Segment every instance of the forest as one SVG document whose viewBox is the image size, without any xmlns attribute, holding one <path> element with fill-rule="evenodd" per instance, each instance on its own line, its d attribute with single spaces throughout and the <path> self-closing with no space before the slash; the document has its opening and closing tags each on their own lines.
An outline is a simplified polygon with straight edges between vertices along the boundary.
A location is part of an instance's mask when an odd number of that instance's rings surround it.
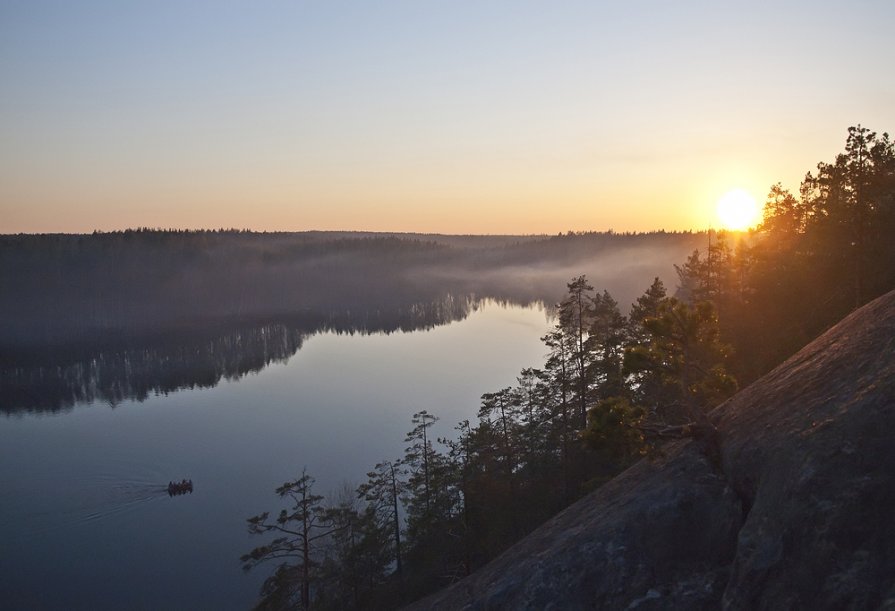
<svg viewBox="0 0 895 611">
<path fill-rule="evenodd" d="M 709 417 L 710 409 L 772 368 L 853 309 L 895 287 L 895 151 L 889 137 L 859 126 L 849 128 L 844 152 L 806 175 L 796 195 L 777 184 L 770 188 L 761 225 L 747 235 L 719 233 L 677 265 L 678 285 L 673 292 L 657 277 L 624 312 L 610 292 L 595 287 L 586 275 L 572 274 L 558 303 L 555 327 L 542 338 L 548 355 L 543 364 L 520 371 L 516 385 L 482 394 L 477 422 L 459 422 L 453 438 L 433 439 L 430 429 L 438 417 L 421 408 L 410 421 L 403 456 L 385 459 L 373 467 L 362 485 L 327 500 L 314 492 L 312 475 L 305 472 L 275 490 L 285 508 L 248 518 L 248 529 L 266 540 L 241 558 L 246 571 L 269 565 L 274 569 L 263 585 L 258 608 L 393 608 L 421 597 L 474 571 L 556 512 L 613 477 L 635 461 L 661 451 L 663 439 L 695 436 L 711 460 L 720 442 Z"/>
<path fill-rule="evenodd" d="M 455 236 L 345 232 L 259 233 L 239 231 L 161 231 L 145 229 L 87 235 L 0 235 L 0 413 L 62 411 L 78 403 L 100 400 L 112 404 L 184 388 L 213 386 L 225 378 L 236 378 L 292 356 L 307 338 L 321 332 L 369 334 L 424 329 L 464 318 L 487 299 L 523 304 L 557 301 L 569 270 L 583 268 L 625 295 L 637 293 L 630 277 L 652 275 L 705 240 L 705 234 L 656 232 L 647 234 L 571 233 L 554 236 Z"/>
<path fill-rule="evenodd" d="M 318 333 L 371 334 L 426 329 L 464 319 L 481 304 L 481 299 L 455 298 L 449 295 L 437 302 L 411 304 L 401 309 L 368 311 L 359 307 L 327 313 L 306 311 L 268 323 L 217 322 L 156 329 L 151 336 L 130 337 L 126 335 L 100 337 L 91 342 L 83 341 L 68 345 L 44 345 L 21 347 L 7 356 L 0 350 L 0 413 L 54 413 L 72 409 L 75 405 L 99 401 L 114 406 L 128 399 L 143 401 L 152 396 L 189 388 L 212 388 L 225 379 L 232 380 L 260 371 L 272 363 L 285 362 L 300 349 L 306 339 Z"/>
<path fill-rule="evenodd" d="M 443 302 L 447 298 L 490 298 L 524 304 L 559 299 L 563 280 L 576 273 L 588 273 L 633 296 L 638 292 L 628 277 L 680 258 L 705 241 L 705 234 L 660 232 L 640 234 L 590 233 L 549 236 L 455 236 L 324 232 L 260 233 L 237 231 L 170 231 L 141 229 L 85 235 L 0 235 L 0 360 L 40 347 L 145 339 L 170 331 L 194 333 L 196 328 L 312 321 L 359 330 L 387 328 L 396 319 L 405 320 L 418 305 Z"/>
</svg>

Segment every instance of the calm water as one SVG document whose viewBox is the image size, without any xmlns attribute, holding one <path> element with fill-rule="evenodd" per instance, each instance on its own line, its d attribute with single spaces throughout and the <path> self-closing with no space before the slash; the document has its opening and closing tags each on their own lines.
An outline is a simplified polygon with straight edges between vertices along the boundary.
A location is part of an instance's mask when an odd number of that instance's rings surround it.
<svg viewBox="0 0 895 611">
<path fill-rule="evenodd" d="M 15 412 L 10 405 L 1 406 L 12 415 L 0 416 L 0 607 L 36 609 L 146 608 L 243 609 L 252 606 L 265 572 L 243 574 L 237 558 L 262 541 L 245 534 L 245 518 L 278 507 L 273 488 L 299 475 L 304 466 L 317 479 L 317 493 L 332 493 L 347 481 L 353 488 L 377 461 L 400 457 L 411 414 L 423 408 L 441 417 L 436 434 L 449 436 L 458 421 L 476 416 L 480 395 L 512 384 L 522 367 L 541 365 L 545 349 L 538 339 L 549 327 L 545 314 L 537 309 L 487 304 L 464 320 L 424 331 L 371 335 L 320 333 L 305 339 L 297 353 L 237 379 L 225 380 L 211 388 L 194 388 L 114 403 L 95 401 L 57 412 Z M 169 479 L 193 478 L 194 494 L 171 498 L 163 490 Z"/>
</svg>

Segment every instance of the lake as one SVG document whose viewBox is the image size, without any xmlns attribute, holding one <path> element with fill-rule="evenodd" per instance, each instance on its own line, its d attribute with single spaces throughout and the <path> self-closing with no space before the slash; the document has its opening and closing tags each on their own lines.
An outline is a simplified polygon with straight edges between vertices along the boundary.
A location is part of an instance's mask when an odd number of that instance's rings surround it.
<svg viewBox="0 0 895 611">
<path fill-rule="evenodd" d="M 315 492 L 330 496 L 346 483 L 354 488 L 379 460 L 400 458 L 413 412 L 425 409 L 441 418 L 434 432 L 448 437 L 459 420 L 476 418 L 481 394 L 513 384 L 521 368 L 543 365 L 545 350 L 539 339 L 551 325 L 543 309 L 483 302 L 461 320 L 421 330 L 366 334 L 327 331 L 301 335 L 283 329 L 235 335 L 204 343 L 202 351 L 180 349 L 178 359 L 189 361 L 191 354 L 228 363 L 263 344 L 264 353 L 237 367 L 222 366 L 193 380 L 171 372 L 172 349 L 130 352 L 112 364 L 95 355 L 86 362 L 19 371 L 2 382 L 16 392 L 2 394 L 0 425 L 0 541 L 0 600 L 9 608 L 54 609 L 128 608 L 241 609 L 252 607 L 266 572 L 242 573 L 238 557 L 262 541 L 246 533 L 245 518 L 279 508 L 273 489 L 307 469 L 317 480 Z M 195 493 L 170 498 L 164 488 L 171 479 L 192 478 Z M 165 375 L 147 382 L 132 372 L 150 365 Z M 61 391 L 51 400 L 37 394 L 57 385 Z M 110 371 L 125 372 L 112 380 Z"/>
</svg>

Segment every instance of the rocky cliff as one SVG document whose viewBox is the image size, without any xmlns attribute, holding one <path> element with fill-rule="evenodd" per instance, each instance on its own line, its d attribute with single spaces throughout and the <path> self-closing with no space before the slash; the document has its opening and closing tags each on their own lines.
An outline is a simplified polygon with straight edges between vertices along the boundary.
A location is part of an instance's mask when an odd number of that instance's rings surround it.
<svg viewBox="0 0 895 611">
<path fill-rule="evenodd" d="M 720 460 L 709 460 L 697 442 L 681 441 L 666 445 L 660 458 L 642 461 L 594 493 L 574 504 L 469 578 L 412 606 L 419 609 L 895 609 L 895 302 L 894 291 L 861 308 L 757 382 L 714 410 L 711 415 L 722 436 Z"/>
</svg>

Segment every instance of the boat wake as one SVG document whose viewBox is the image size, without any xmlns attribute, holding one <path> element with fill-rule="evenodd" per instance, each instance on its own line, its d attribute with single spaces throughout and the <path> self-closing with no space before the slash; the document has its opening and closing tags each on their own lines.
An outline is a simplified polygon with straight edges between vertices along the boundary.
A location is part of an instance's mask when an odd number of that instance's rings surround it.
<svg viewBox="0 0 895 611">
<path fill-rule="evenodd" d="M 18 524 L 13 533 L 14 538 L 24 541 L 32 537 L 49 536 L 63 530 L 91 527 L 100 522 L 122 517 L 150 503 L 158 502 L 169 497 L 169 482 L 163 481 L 154 473 L 147 473 L 145 478 L 121 479 L 120 475 L 108 473 L 98 473 L 79 479 L 65 479 L 48 482 L 32 481 L 27 488 L 16 492 L 30 498 L 27 513 L 25 505 L 4 507 L 0 517 L 8 524 Z M 34 507 L 41 507 L 37 512 Z"/>
</svg>

